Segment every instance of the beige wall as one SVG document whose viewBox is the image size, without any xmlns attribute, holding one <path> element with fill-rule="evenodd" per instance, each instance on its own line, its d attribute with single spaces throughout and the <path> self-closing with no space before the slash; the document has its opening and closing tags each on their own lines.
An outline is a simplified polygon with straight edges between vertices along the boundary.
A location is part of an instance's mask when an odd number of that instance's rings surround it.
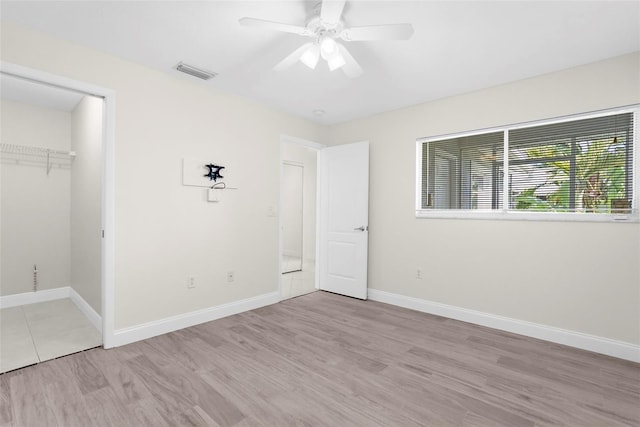
<svg viewBox="0 0 640 427">
<path fill-rule="evenodd" d="M 102 124 L 103 118 L 102 99 L 86 96 L 74 109 L 71 120 L 71 146 L 77 155 L 73 163 L 71 173 L 71 193 L 70 222 L 71 244 L 70 251 L 71 286 L 97 313 L 101 313 L 101 261 L 102 199 Z"/>
<path fill-rule="evenodd" d="M 46 157 L 3 154 L 1 169 L 0 208 L 0 244 L 2 248 L 0 263 L 0 295 L 5 296 L 33 291 L 33 265 L 38 265 L 38 291 L 68 286 L 70 277 L 69 260 L 69 233 L 70 173 L 68 160 L 63 162 L 64 168 L 54 165 L 47 176 L 46 169 Z M 0 138 L 2 143 L 65 150 L 70 150 L 70 113 L 3 100 L 1 104 L 0 117 L 1 129 Z"/>
<path fill-rule="evenodd" d="M 474 220 L 415 219 L 415 144 L 416 138 L 478 129 L 640 103 L 640 54 L 634 54 L 412 107 L 330 127 L 330 143 L 335 144 L 366 140 L 371 142 L 370 198 L 369 288 L 561 328 L 636 344 L 640 343 L 640 224 Z M 417 268 L 423 269 L 425 278 L 421 280 L 415 278 Z"/>
<path fill-rule="evenodd" d="M 113 89 L 116 93 L 115 174 L 115 327 L 118 329 L 276 291 L 278 280 L 278 230 L 277 217 L 268 216 L 269 206 L 278 206 L 280 135 L 285 134 L 316 141 L 325 141 L 325 128 L 241 98 L 216 91 L 215 80 L 204 83 L 187 76 L 162 73 L 3 22 L 1 48 L 1 60 Z M 237 169 L 232 171 L 238 191 L 224 195 L 220 203 L 206 203 L 202 188 L 181 186 L 181 160 L 185 156 L 213 161 L 217 158 L 227 159 Z M 196 288 L 188 290 L 186 285 L 188 276 L 196 277 Z M 230 270 L 235 271 L 235 282 L 227 283 L 225 273 Z"/>
<path fill-rule="evenodd" d="M 114 89 L 116 93 L 115 274 L 115 327 L 119 329 L 277 290 L 278 234 L 277 218 L 268 216 L 268 206 L 277 206 L 280 134 L 335 144 L 366 140 L 371 142 L 370 249 L 369 274 L 371 288 L 633 343 L 640 343 L 640 225 L 614 224 L 415 219 L 414 210 L 416 138 L 578 113 L 640 102 L 639 55 L 631 55 L 329 127 L 324 127 L 215 90 L 215 80 L 204 84 L 182 76 L 175 77 L 4 23 L 2 27 L 2 60 Z M 219 203 L 206 203 L 200 189 L 181 186 L 180 161 L 184 156 L 215 160 L 219 156 L 234 165 L 237 190 Z M 186 290 L 186 277 L 196 276 L 196 289 Z M 226 271 L 235 270 L 235 283 L 226 283 Z M 425 270 L 424 280 L 415 279 L 416 267 Z"/>
</svg>

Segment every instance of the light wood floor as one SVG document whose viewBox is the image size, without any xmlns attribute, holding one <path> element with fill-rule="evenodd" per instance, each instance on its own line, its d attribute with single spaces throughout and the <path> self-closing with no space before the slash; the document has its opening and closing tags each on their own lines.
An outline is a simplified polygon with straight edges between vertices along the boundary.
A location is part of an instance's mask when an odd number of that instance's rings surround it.
<svg viewBox="0 0 640 427">
<path fill-rule="evenodd" d="M 361 301 L 322 292 L 317 292 L 285 302 L 110 350 L 94 349 L 0 375 L 0 426 L 95 426 L 264 425 L 273 426 L 296 425 L 340 426 L 489 425 L 523 426 L 560 424 L 582 426 L 640 425 L 640 365 L 633 363 L 515 335 L 369 301 Z"/>
</svg>

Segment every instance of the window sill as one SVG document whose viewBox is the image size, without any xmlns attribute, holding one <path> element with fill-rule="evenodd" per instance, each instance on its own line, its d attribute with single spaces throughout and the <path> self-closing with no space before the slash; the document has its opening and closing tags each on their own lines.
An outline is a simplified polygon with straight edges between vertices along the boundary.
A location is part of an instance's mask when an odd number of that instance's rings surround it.
<svg viewBox="0 0 640 427">
<path fill-rule="evenodd" d="M 466 219 L 503 220 L 536 221 L 590 222 L 623 223 L 640 223 L 640 217 L 637 212 L 629 214 L 569 213 L 547 212 L 494 211 L 466 210 L 446 210 L 425 209 L 421 210 L 416 210 L 416 218 L 447 219 Z"/>
</svg>

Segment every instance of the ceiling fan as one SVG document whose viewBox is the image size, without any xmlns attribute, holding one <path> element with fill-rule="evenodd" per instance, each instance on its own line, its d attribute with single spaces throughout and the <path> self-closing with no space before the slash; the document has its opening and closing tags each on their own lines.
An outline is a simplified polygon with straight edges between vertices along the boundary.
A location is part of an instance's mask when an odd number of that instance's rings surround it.
<svg viewBox="0 0 640 427">
<path fill-rule="evenodd" d="M 303 26 L 299 26 L 247 17 L 241 18 L 238 22 L 244 26 L 251 26 L 271 30 L 295 34 L 313 39 L 298 48 L 275 66 L 274 70 L 281 71 L 300 61 L 311 69 L 315 69 L 320 57 L 327 61 L 330 71 L 341 68 L 347 76 L 353 78 L 360 76 L 363 72 L 362 68 L 341 42 L 387 40 L 408 40 L 413 34 L 413 26 L 408 23 L 379 25 L 352 27 L 346 27 L 341 19 L 346 0 L 322 0 L 316 7 L 316 14 Z"/>
</svg>

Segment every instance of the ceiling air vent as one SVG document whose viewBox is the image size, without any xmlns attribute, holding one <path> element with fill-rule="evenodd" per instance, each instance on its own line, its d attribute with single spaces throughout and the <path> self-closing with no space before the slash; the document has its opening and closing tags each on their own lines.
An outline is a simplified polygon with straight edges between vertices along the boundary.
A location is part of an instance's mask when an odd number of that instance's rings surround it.
<svg viewBox="0 0 640 427">
<path fill-rule="evenodd" d="M 212 78 L 217 76 L 217 73 L 206 71 L 180 62 L 177 66 L 176 69 L 181 72 L 185 73 L 204 80 L 208 80 Z"/>
</svg>

